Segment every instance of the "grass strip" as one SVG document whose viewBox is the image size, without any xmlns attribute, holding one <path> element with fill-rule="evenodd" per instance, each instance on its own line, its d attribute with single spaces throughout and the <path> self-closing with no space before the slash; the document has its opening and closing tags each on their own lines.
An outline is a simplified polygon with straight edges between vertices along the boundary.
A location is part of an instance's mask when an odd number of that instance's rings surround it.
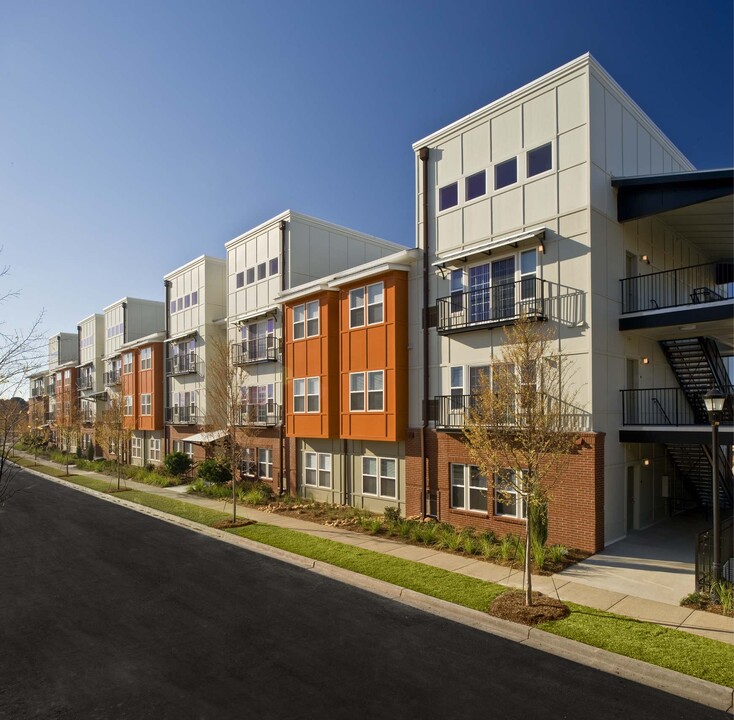
<svg viewBox="0 0 734 720">
<path fill-rule="evenodd" d="M 566 603 L 571 610 L 571 615 L 562 620 L 545 623 L 539 626 L 542 630 L 592 646 L 729 687 L 734 686 L 734 647 L 729 644 L 670 628 L 571 603 Z"/>
<path fill-rule="evenodd" d="M 734 686 L 734 646 L 711 639 L 567 602 L 571 612 L 570 617 L 538 626 L 542 630 L 592 646 L 729 687 Z M 284 528 L 262 524 L 256 524 L 228 531 L 243 537 L 353 571 L 431 596 L 484 612 L 495 598 L 508 589 L 504 587 L 444 570 Z M 229 518 L 230 514 L 194 505 L 180 500 L 135 490 L 118 493 L 120 497 L 151 508 L 209 526 L 222 519 Z M 110 489 L 110 483 L 86 476 L 63 476 L 64 471 L 46 466 L 34 466 L 39 470 L 103 492 Z"/>
</svg>

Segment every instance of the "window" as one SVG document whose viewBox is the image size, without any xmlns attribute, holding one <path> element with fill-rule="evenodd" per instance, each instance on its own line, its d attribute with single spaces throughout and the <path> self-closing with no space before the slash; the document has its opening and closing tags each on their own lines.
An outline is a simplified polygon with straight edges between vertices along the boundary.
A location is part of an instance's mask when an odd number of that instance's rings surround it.
<svg viewBox="0 0 734 720">
<path fill-rule="evenodd" d="M 150 438 L 150 461 L 160 461 L 161 457 L 161 439 Z"/>
<path fill-rule="evenodd" d="M 244 285 L 244 271 L 243 271 L 236 273 L 236 287 L 241 289 Z"/>
<path fill-rule="evenodd" d="M 305 305 L 298 305 L 293 308 L 293 339 L 296 340 L 301 339 L 305 337 Z"/>
<path fill-rule="evenodd" d="M 537 294 L 537 251 L 533 249 L 521 253 L 520 258 L 521 286 L 521 300 L 530 300 L 536 298 Z M 534 307 L 537 303 L 524 303 L 528 311 L 538 309 Z"/>
<path fill-rule="evenodd" d="M 171 300 L 170 303 L 170 314 L 172 314 L 176 312 L 176 300 Z"/>
<path fill-rule="evenodd" d="M 487 483 L 486 478 L 482 476 L 477 466 L 458 464 L 450 464 L 451 488 L 451 508 L 487 513 Z"/>
<path fill-rule="evenodd" d="M 459 410 L 463 409 L 464 381 L 464 370 L 463 366 L 450 367 L 450 382 L 451 410 Z"/>
<path fill-rule="evenodd" d="M 192 442 L 183 441 L 183 451 L 189 458 L 193 459 L 194 453 L 194 446 Z"/>
<path fill-rule="evenodd" d="M 133 400 L 132 396 L 124 396 L 124 404 L 123 411 L 125 416 L 132 416 L 133 412 Z"/>
<path fill-rule="evenodd" d="M 67 370 L 64 371 L 64 381 L 67 382 L 70 380 L 71 375 L 71 371 L 67 369 Z"/>
<path fill-rule="evenodd" d="M 322 488 L 331 489 L 331 455 L 325 453 L 305 452 L 305 476 L 304 480 L 306 485 Z"/>
<path fill-rule="evenodd" d="M 383 304 L 384 284 L 381 282 L 367 286 L 368 310 L 368 324 L 374 324 L 383 322 Z"/>
<path fill-rule="evenodd" d="M 517 477 L 517 472 L 509 469 L 504 469 L 495 474 L 494 487 L 495 485 L 495 515 L 514 517 L 521 519 L 526 517 L 526 504 L 524 500 L 518 496 L 517 490 L 513 483 L 517 484 L 522 479 Z"/>
<path fill-rule="evenodd" d="M 458 183 L 454 182 L 439 189 L 439 212 L 455 206 L 458 204 Z"/>
<path fill-rule="evenodd" d="M 464 290 L 463 281 L 463 270 L 452 270 L 450 275 L 451 297 L 451 312 L 461 312 L 463 309 L 463 294 Z"/>
<path fill-rule="evenodd" d="M 198 291 L 193 291 L 191 294 L 191 305 L 193 306 L 198 304 Z"/>
<path fill-rule="evenodd" d="M 240 464 L 240 471 L 242 476 L 253 477 L 255 476 L 257 468 L 255 460 L 255 448 L 243 448 Z"/>
<path fill-rule="evenodd" d="M 367 372 L 368 380 L 368 410 L 373 411 L 382 411 L 384 407 L 384 375 L 382 371 Z"/>
<path fill-rule="evenodd" d="M 246 271 L 246 284 L 252 284 L 255 280 L 255 269 L 254 267 L 252 268 L 248 268 Z"/>
<path fill-rule="evenodd" d="M 495 165 L 495 190 L 508 186 L 517 182 L 517 158 L 514 158 Z"/>
<path fill-rule="evenodd" d="M 269 271 L 270 277 L 278 273 L 278 268 L 279 264 L 278 257 L 270 259 L 269 264 Z"/>
<path fill-rule="evenodd" d="M 547 171 L 552 168 L 552 146 L 550 142 L 527 152 L 527 177 L 531 177 Z"/>
<path fill-rule="evenodd" d="M 307 412 L 319 412 L 320 406 L 320 377 L 313 377 L 311 378 L 307 378 Z"/>
<path fill-rule="evenodd" d="M 146 370 L 151 369 L 152 348 L 148 347 L 144 348 L 140 351 L 140 370 Z"/>
<path fill-rule="evenodd" d="M 362 488 L 363 494 L 394 498 L 396 497 L 397 482 L 396 481 L 396 460 L 389 458 L 379 458 L 365 455 L 362 459 Z"/>
<path fill-rule="evenodd" d="M 142 438 L 137 437 L 133 437 L 131 441 L 131 456 L 134 458 L 142 458 Z"/>
<path fill-rule="evenodd" d="M 273 469 L 272 448 L 259 448 L 257 452 L 258 454 L 258 476 L 261 478 L 272 479 L 273 475 Z"/>
<path fill-rule="evenodd" d="M 306 304 L 306 335 L 309 337 L 318 336 L 319 332 L 319 301 L 313 301 Z"/>
<path fill-rule="evenodd" d="M 293 409 L 294 413 L 301 413 L 305 412 L 305 379 L 293 379 Z"/>
<path fill-rule="evenodd" d="M 188 294 L 184 296 L 184 308 L 189 308 L 190 306 L 190 294 Z"/>
<path fill-rule="evenodd" d="M 177 301 L 177 311 L 181 311 L 183 308 L 183 298 L 178 298 Z"/>
<path fill-rule="evenodd" d="M 141 415 L 146 416 L 151 416 L 151 394 L 141 394 Z"/>
<path fill-rule="evenodd" d="M 128 374 L 132 373 L 133 367 L 133 353 L 124 353 L 123 356 L 123 374 Z"/>
<path fill-rule="evenodd" d="M 350 411 L 355 412 L 364 411 L 365 407 L 364 388 L 364 373 L 350 373 Z"/>
<path fill-rule="evenodd" d="M 474 366 L 469 368 L 469 395 L 475 395 L 480 393 L 483 387 L 483 385 L 489 377 L 490 370 L 488 365 L 484 365 L 482 366 Z"/>
<path fill-rule="evenodd" d="M 467 202 L 483 195 L 486 193 L 486 172 L 483 170 L 466 178 L 465 183 L 465 198 Z"/>
<path fill-rule="evenodd" d="M 364 288 L 358 288 L 350 291 L 349 296 L 350 318 L 350 328 L 364 326 Z"/>
<path fill-rule="evenodd" d="M 267 270 L 267 264 L 268 263 L 264 262 L 257 265 L 257 279 L 260 280 L 266 278 Z"/>
</svg>

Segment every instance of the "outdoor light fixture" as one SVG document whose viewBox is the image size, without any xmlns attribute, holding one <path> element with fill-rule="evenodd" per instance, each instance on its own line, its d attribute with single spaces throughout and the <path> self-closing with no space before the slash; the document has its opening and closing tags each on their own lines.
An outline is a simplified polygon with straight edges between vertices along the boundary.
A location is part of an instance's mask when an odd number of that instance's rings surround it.
<svg viewBox="0 0 734 720">
<path fill-rule="evenodd" d="M 650 361 L 649 357 L 646 356 L 641 359 L 642 364 L 646 365 L 650 363 Z"/>
<path fill-rule="evenodd" d="M 650 263 L 650 258 L 647 254 L 643 254 L 640 259 L 641 259 L 641 261 L 649 265 Z"/>
<path fill-rule="evenodd" d="M 645 466 L 649 466 L 650 464 L 650 459 L 648 458 L 644 458 L 642 461 L 643 465 Z"/>
<path fill-rule="evenodd" d="M 703 397 L 704 403 L 712 429 L 711 452 L 712 474 L 712 504 L 713 526 L 712 530 L 713 540 L 712 582 L 718 581 L 721 575 L 720 548 L 719 486 L 718 479 L 718 458 L 719 454 L 718 427 L 723 417 L 723 412 L 726 396 L 716 388 L 711 388 Z"/>
<path fill-rule="evenodd" d="M 538 248 L 541 254 L 543 254 L 545 253 L 545 249 L 543 241 L 542 243 L 541 241 Z"/>
</svg>

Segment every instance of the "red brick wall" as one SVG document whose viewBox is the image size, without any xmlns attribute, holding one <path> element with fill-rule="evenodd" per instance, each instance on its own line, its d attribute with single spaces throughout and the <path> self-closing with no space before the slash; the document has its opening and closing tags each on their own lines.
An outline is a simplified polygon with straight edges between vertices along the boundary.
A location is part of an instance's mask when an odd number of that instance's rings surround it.
<svg viewBox="0 0 734 720">
<path fill-rule="evenodd" d="M 564 480 L 555 485 L 549 505 L 549 544 L 558 543 L 589 552 L 598 552 L 604 545 L 604 433 L 589 433 L 582 435 L 577 449 L 563 469 Z M 438 519 L 459 527 L 472 527 L 478 530 L 491 530 L 500 537 L 508 533 L 523 534 L 525 521 L 493 515 L 492 499 L 488 497 L 488 510 L 487 514 L 451 509 L 450 504 L 449 463 L 471 464 L 465 441 L 460 436 L 427 430 L 426 444 L 429 461 L 428 488 L 438 495 Z M 417 428 L 409 430 L 406 446 L 406 515 L 419 515 L 422 509 L 421 430 Z"/>
</svg>

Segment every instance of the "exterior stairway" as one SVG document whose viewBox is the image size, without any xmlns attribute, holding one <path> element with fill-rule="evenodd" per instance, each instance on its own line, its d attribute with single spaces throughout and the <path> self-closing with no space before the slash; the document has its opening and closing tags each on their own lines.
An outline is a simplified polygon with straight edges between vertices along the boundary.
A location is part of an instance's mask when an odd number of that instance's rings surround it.
<svg viewBox="0 0 734 720">
<path fill-rule="evenodd" d="M 712 468 L 710 456 L 710 449 L 707 445 L 668 444 L 667 450 L 680 475 L 686 482 L 689 489 L 701 505 L 712 506 Z M 733 481 L 731 468 L 727 467 L 725 454 L 719 450 L 719 497 L 720 507 L 722 511 L 730 509 L 734 506 L 732 495 L 732 487 Z"/>
</svg>

